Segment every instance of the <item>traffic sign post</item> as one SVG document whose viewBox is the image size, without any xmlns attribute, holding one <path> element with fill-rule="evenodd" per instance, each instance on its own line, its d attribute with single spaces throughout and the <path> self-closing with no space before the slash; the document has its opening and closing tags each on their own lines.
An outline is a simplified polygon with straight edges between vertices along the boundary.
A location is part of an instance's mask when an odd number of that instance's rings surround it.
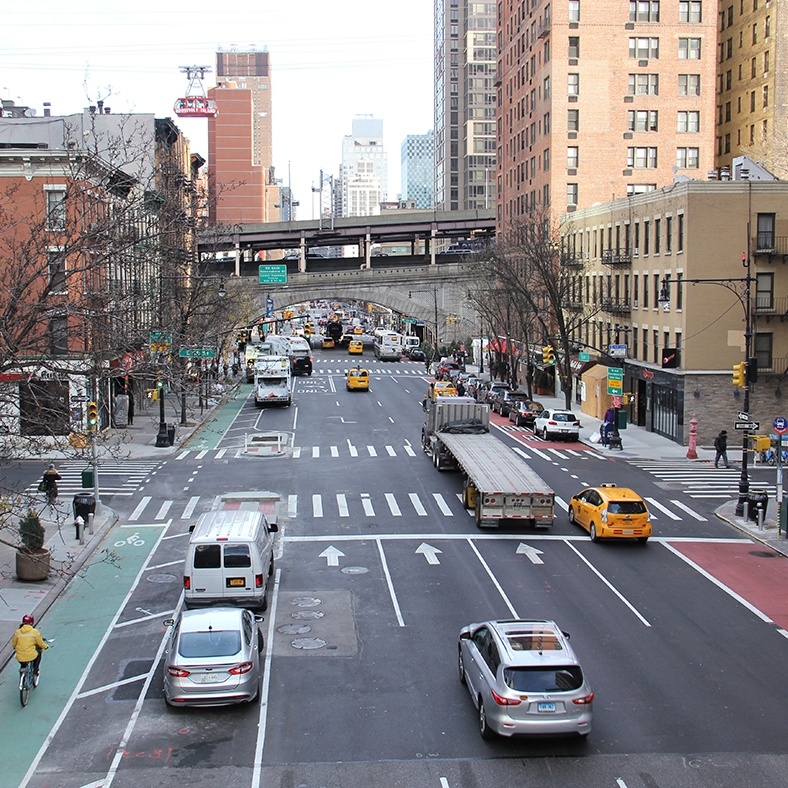
<svg viewBox="0 0 788 788">
<path fill-rule="evenodd" d="M 778 534 L 784 534 L 785 538 L 788 539 L 788 508 L 784 496 L 783 471 L 782 459 L 783 449 L 783 435 L 788 429 L 788 423 L 784 417 L 776 417 L 773 422 L 773 427 L 778 436 L 776 451 L 777 467 L 776 492 L 777 512 Z"/>
<path fill-rule="evenodd" d="M 259 265 L 259 284 L 287 284 L 287 265 Z"/>
<path fill-rule="evenodd" d="M 734 427 L 736 430 L 747 431 L 751 432 L 756 431 L 760 429 L 760 423 L 752 421 L 738 421 L 734 423 Z"/>
<path fill-rule="evenodd" d="M 607 378 L 608 394 L 621 396 L 623 393 L 623 376 L 624 372 L 622 368 L 614 367 L 608 367 L 607 372 Z"/>
</svg>

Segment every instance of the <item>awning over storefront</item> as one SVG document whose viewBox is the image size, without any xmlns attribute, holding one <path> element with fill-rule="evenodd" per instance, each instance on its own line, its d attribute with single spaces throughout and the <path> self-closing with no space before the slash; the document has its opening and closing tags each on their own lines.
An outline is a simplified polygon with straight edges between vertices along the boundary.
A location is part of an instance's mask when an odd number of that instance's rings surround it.
<svg viewBox="0 0 788 788">
<path fill-rule="evenodd" d="M 572 373 L 575 377 L 580 377 L 598 363 L 594 360 L 582 361 L 575 357 L 571 357 L 570 360 L 570 365 Z"/>
<path fill-rule="evenodd" d="M 514 344 L 504 339 L 497 338 L 489 339 L 488 348 L 493 351 L 508 354 L 510 353 L 516 356 L 519 355 L 519 349 Z"/>
</svg>

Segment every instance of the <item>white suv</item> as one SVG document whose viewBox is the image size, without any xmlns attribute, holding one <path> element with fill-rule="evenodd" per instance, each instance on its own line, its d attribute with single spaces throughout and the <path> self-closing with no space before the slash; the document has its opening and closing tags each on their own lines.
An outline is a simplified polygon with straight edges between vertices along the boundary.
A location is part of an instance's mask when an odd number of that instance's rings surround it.
<svg viewBox="0 0 788 788">
<path fill-rule="evenodd" d="M 534 434 L 546 440 L 551 436 L 560 437 L 575 441 L 579 439 L 580 422 L 573 412 L 565 410 L 547 409 L 537 416 L 534 422 Z"/>
</svg>

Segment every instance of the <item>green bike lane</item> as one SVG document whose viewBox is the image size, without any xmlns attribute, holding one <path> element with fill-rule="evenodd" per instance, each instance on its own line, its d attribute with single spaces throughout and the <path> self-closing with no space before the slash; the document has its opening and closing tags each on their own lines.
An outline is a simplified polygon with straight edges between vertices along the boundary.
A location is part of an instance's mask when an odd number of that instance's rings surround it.
<svg viewBox="0 0 788 788">
<path fill-rule="evenodd" d="M 210 450 L 218 448 L 220 443 L 232 426 L 247 401 L 250 392 L 248 387 L 241 384 L 232 399 L 215 411 L 212 418 L 204 423 L 184 442 L 183 447 L 193 450 Z"/>
<path fill-rule="evenodd" d="M 104 642 L 108 639 L 167 527 L 166 522 L 152 527 L 136 528 L 118 523 L 106 535 L 81 572 L 68 583 L 58 599 L 42 619 L 36 623 L 45 638 L 54 641 L 42 658 L 40 685 L 31 692 L 27 708 L 20 705 L 18 663 L 13 658 L 0 675 L 0 694 L 3 712 L 0 718 L 0 739 L 3 743 L 0 762 L 3 786 L 19 786 L 44 745 L 67 715 Z M 135 533 L 139 538 L 129 539 Z"/>
</svg>

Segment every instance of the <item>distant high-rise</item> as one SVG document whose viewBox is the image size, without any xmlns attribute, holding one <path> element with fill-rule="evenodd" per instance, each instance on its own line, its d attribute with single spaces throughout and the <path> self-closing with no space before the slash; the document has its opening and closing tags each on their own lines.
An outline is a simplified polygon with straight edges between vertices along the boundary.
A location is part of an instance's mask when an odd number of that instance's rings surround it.
<svg viewBox="0 0 788 788">
<path fill-rule="evenodd" d="M 434 116 L 435 172 L 434 203 L 437 210 L 454 210 L 493 207 L 495 200 L 496 158 L 496 3 L 465 0 L 434 0 Z"/>
<path fill-rule="evenodd" d="M 421 135 L 407 135 L 401 145 L 401 200 L 414 200 L 418 209 L 432 209 L 434 204 L 433 196 L 434 190 L 434 133 L 430 131 Z"/>
<path fill-rule="evenodd" d="M 278 189 L 273 175 L 272 162 L 271 76 L 269 53 L 265 51 L 217 52 L 217 87 L 210 90 L 209 95 L 217 102 L 218 114 L 209 120 L 209 169 L 211 194 L 217 197 L 211 201 L 211 219 L 216 224 L 259 223 L 277 220 Z"/>
<path fill-rule="evenodd" d="M 356 216 L 373 215 L 379 213 L 379 203 L 387 199 L 387 181 L 388 175 L 387 156 L 383 143 L 383 120 L 366 116 L 357 116 L 352 123 L 352 134 L 343 138 L 341 172 L 342 216 Z"/>
</svg>

